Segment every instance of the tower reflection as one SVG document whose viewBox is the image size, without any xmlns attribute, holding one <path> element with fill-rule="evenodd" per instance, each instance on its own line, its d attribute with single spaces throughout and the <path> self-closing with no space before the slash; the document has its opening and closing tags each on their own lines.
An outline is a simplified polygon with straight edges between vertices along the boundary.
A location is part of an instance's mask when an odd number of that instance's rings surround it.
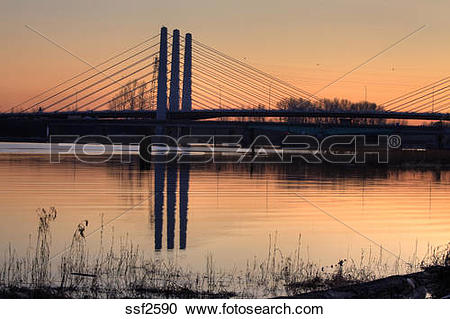
<svg viewBox="0 0 450 319">
<path fill-rule="evenodd" d="M 174 249 L 175 223 L 176 198 L 177 179 L 178 170 L 177 166 L 173 164 L 169 164 L 167 167 L 167 249 Z"/>
<path fill-rule="evenodd" d="M 183 164 L 179 165 L 175 164 L 156 163 L 154 167 L 154 172 L 155 176 L 154 181 L 154 234 L 155 250 L 162 250 L 163 226 L 164 202 L 164 191 L 166 187 L 166 195 L 167 236 L 167 249 L 171 250 L 175 248 L 175 240 L 177 191 L 178 181 L 179 179 L 179 249 L 186 249 L 187 241 L 188 200 L 190 177 L 190 164 Z"/>
<path fill-rule="evenodd" d="M 154 240 L 155 250 L 160 250 L 162 247 L 162 233 L 163 211 L 164 191 L 165 169 L 165 164 L 157 163 L 155 166 L 154 172 L 155 176 L 154 181 L 155 185 L 154 186 L 154 225 L 155 229 L 154 230 L 155 238 Z"/>
<path fill-rule="evenodd" d="M 187 230 L 188 200 L 189 186 L 190 172 L 190 168 L 189 164 L 182 164 L 180 167 L 180 190 L 179 197 L 180 205 L 179 203 L 180 221 L 180 228 L 179 249 L 186 249 L 187 234 Z"/>
</svg>

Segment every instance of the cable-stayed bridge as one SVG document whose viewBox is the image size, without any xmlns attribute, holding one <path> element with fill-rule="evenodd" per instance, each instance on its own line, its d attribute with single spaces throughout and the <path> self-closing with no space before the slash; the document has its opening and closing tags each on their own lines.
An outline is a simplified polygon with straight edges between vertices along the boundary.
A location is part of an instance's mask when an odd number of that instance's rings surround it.
<svg viewBox="0 0 450 319">
<path fill-rule="evenodd" d="M 0 113 L 0 140 L 31 140 L 48 141 L 51 134 L 106 134 L 155 134 L 157 126 L 179 137 L 180 128 L 186 127 L 191 134 L 239 134 L 251 136 L 260 133 L 281 137 L 294 133 L 305 133 L 323 136 L 330 134 L 396 134 L 417 137 L 430 136 L 431 142 L 413 142 L 414 147 L 425 145 L 450 145 L 450 133 L 442 121 L 450 121 L 449 76 L 445 78 L 386 102 L 381 105 L 365 102 L 344 105 L 324 99 L 264 72 L 198 41 L 193 39 L 191 34 L 181 35 L 178 29 L 170 35 L 164 26 L 159 33 L 133 46 L 31 98 Z M 439 125 L 410 127 L 386 122 L 390 119 L 439 121 Z"/>
<path fill-rule="evenodd" d="M 6 112 L 1 113 L 0 118 L 27 117 L 65 118 L 76 115 L 97 118 L 142 118 L 162 120 L 181 119 L 193 120 L 198 119 L 255 117 L 260 118 L 270 117 L 275 118 L 304 117 L 409 119 L 436 120 L 450 120 L 449 77 L 384 103 L 381 108 L 343 109 L 324 104 L 323 100 L 315 95 L 279 79 L 193 39 L 191 34 L 181 35 L 178 30 L 174 30 L 172 35 L 168 35 L 167 28 L 163 27 L 160 33 L 126 50 L 115 55 L 103 62 L 11 108 Z M 289 99 L 296 99 L 296 107 L 289 107 Z"/>
</svg>

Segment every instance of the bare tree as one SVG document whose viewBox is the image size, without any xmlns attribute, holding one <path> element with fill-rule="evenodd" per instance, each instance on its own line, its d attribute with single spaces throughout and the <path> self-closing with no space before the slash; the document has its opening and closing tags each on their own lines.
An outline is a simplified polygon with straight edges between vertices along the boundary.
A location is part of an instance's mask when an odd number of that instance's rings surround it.
<svg viewBox="0 0 450 319">
<path fill-rule="evenodd" d="M 147 83 L 143 81 L 141 83 L 135 79 L 127 84 L 120 90 L 118 94 L 113 97 L 109 103 L 109 108 L 114 111 L 133 110 L 142 110 L 147 108 L 150 104 L 149 97 L 149 93 L 147 89 L 146 91 Z"/>
</svg>

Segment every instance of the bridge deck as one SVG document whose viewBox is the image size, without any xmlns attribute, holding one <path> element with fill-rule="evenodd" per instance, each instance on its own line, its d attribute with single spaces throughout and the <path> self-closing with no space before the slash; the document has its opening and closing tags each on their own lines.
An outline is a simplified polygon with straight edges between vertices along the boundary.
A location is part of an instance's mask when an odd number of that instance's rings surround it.
<svg viewBox="0 0 450 319">
<path fill-rule="evenodd" d="M 359 118 L 382 119 L 428 120 L 450 121 L 450 113 L 427 113 L 405 112 L 379 112 L 381 111 L 365 112 L 335 111 L 295 111 L 273 110 L 193 110 L 191 111 L 185 111 L 167 112 L 167 119 L 172 120 L 192 120 L 235 117 L 282 118 L 344 118 L 348 119 Z M 156 118 L 156 111 L 150 110 L 139 110 L 133 111 L 93 111 L 71 112 L 45 112 L 23 113 L 0 113 L 0 118 L 57 118 L 61 119 L 74 118 L 109 118 L 113 119 L 126 118 Z"/>
</svg>

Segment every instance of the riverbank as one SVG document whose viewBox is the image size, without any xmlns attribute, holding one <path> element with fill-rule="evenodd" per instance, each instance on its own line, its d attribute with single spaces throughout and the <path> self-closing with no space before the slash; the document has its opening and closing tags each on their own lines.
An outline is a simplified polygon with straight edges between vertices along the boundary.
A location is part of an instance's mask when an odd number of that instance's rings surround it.
<svg viewBox="0 0 450 319">
<path fill-rule="evenodd" d="M 305 294 L 279 296 L 275 298 L 304 299 L 412 299 L 441 298 L 450 299 L 450 267 L 438 266 L 434 266 L 428 268 L 423 271 L 400 276 L 391 276 L 377 280 L 339 287 L 321 291 L 312 291 Z M 0 298 L 17 299 L 30 299 L 35 298 L 42 299 L 53 298 L 51 299 L 71 298 L 76 289 L 60 288 L 51 287 L 43 288 L 9 287 L 5 287 L 0 290 Z M 185 289 L 160 290 L 156 289 L 140 290 L 136 289 L 135 291 L 130 291 L 130 297 L 125 294 L 124 298 L 135 298 L 137 293 L 142 295 L 142 297 L 179 298 L 220 298 L 224 299 L 228 298 L 239 297 L 234 293 L 201 293 Z M 91 297 L 87 290 L 85 297 Z"/>
<path fill-rule="evenodd" d="M 282 298 L 315 299 L 401 299 L 450 298 L 450 266 L 431 266 L 420 272 L 399 276 L 392 276 L 364 283 L 356 284 L 318 291 L 314 291 L 306 293 L 281 297 Z"/>
</svg>

